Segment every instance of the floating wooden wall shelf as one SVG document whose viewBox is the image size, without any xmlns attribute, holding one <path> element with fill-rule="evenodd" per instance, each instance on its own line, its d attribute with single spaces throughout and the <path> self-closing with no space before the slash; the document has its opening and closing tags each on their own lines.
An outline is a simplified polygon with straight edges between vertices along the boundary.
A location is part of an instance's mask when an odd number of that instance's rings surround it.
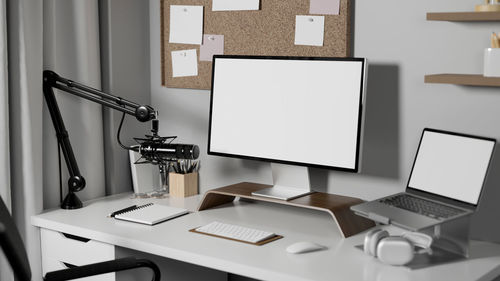
<svg viewBox="0 0 500 281">
<path fill-rule="evenodd" d="M 480 74 L 434 74 L 432 75 L 426 75 L 424 81 L 426 83 L 437 83 L 452 84 L 474 86 L 485 86 L 500 87 L 500 77 L 485 77 Z"/>
<path fill-rule="evenodd" d="M 437 83 L 452 84 L 474 86 L 485 86 L 496 87 L 500 86 L 500 77 L 485 77 L 480 74 L 434 74 L 432 75 L 426 75 L 424 79 L 425 83 Z M 500 21 L 500 12 L 496 11 L 492 12 L 453 12 L 431 13 L 427 13 L 427 20 L 436 21 L 457 21 L 461 22 Z"/>
<path fill-rule="evenodd" d="M 427 13 L 427 20 L 434 21 L 500 21 L 500 12 L 446 12 L 442 13 Z"/>
</svg>

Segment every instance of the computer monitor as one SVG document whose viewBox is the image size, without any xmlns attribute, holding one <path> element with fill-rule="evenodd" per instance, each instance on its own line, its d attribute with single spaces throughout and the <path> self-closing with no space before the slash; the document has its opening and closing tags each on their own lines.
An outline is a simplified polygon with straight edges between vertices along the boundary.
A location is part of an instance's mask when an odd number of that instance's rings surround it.
<svg viewBox="0 0 500 281">
<path fill-rule="evenodd" d="M 213 65 L 208 144 L 208 154 L 229 157 L 267 161 L 272 162 L 274 187 L 262 190 L 258 195 L 288 200 L 311 192 L 307 167 L 315 167 L 355 172 L 359 170 L 366 60 L 362 58 L 277 57 L 216 55 L 213 60 Z"/>
</svg>

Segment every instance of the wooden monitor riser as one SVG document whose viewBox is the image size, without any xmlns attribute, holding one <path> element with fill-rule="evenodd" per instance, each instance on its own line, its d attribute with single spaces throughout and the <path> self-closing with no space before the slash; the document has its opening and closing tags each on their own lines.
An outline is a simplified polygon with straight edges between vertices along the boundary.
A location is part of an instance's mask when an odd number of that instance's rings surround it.
<svg viewBox="0 0 500 281">
<path fill-rule="evenodd" d="M 342 235 L 346 238 L 356 234 L 374 226 L 374 222 L 365 218 L 355 215 L 350 209 L 351 206 L 365 202 L 357 198 L 337 195 L 320 192 L 316 192 L 288 201 L 257 196 L 252 195 L 252 192 L 266 188 L 270 188 L 273 186 L 246 182 L 236 184 L 214 189 L 206 192 L 198 208 L 198 211 L 209 209 L 220 205 L 232 202 L 237 197 L 259 201 L 263 201 L 286 205 L 318 210 L 327 212 L 332 216 Z"/>
</svg>

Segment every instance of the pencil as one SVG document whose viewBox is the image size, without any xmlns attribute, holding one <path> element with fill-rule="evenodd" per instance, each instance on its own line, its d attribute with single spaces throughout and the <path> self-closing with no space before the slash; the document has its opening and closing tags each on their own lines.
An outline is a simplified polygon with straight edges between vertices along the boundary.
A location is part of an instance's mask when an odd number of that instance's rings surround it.
<svg viewBox="0 0 500 281">
<path fill-rule="evenodd" d="M 491 39 L 491 48 L 499 48 L 500 46 L 499 39 L 496 33 L 494 32 L 492 32 Z"/>
</svg>

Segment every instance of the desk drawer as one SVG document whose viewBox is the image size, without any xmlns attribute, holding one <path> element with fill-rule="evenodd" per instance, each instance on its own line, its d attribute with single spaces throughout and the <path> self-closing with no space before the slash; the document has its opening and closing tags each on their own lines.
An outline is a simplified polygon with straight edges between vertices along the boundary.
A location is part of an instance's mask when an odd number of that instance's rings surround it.
<svg viewBox="0 0 500 281">
<path fill-rule="evenodd" d="M 43 270 L 44 274 L 48 271 L 62 269 L 66 268 L 64 264 L 79 266 L 94 263 L 106 261 L 115 259 L 115 251 L 113 245 L 104 243 L 97 241 L 69 235 L 55 231 L 41 228 L 41 246 Z M 105 279 L 99 278 L 99 280 L 114 280 L 114 274 L 112 274 L 113 278 L 111 279 Z M 84 279 L 87 280 L 97 280 L 95 279 Z"/>
</svg>

